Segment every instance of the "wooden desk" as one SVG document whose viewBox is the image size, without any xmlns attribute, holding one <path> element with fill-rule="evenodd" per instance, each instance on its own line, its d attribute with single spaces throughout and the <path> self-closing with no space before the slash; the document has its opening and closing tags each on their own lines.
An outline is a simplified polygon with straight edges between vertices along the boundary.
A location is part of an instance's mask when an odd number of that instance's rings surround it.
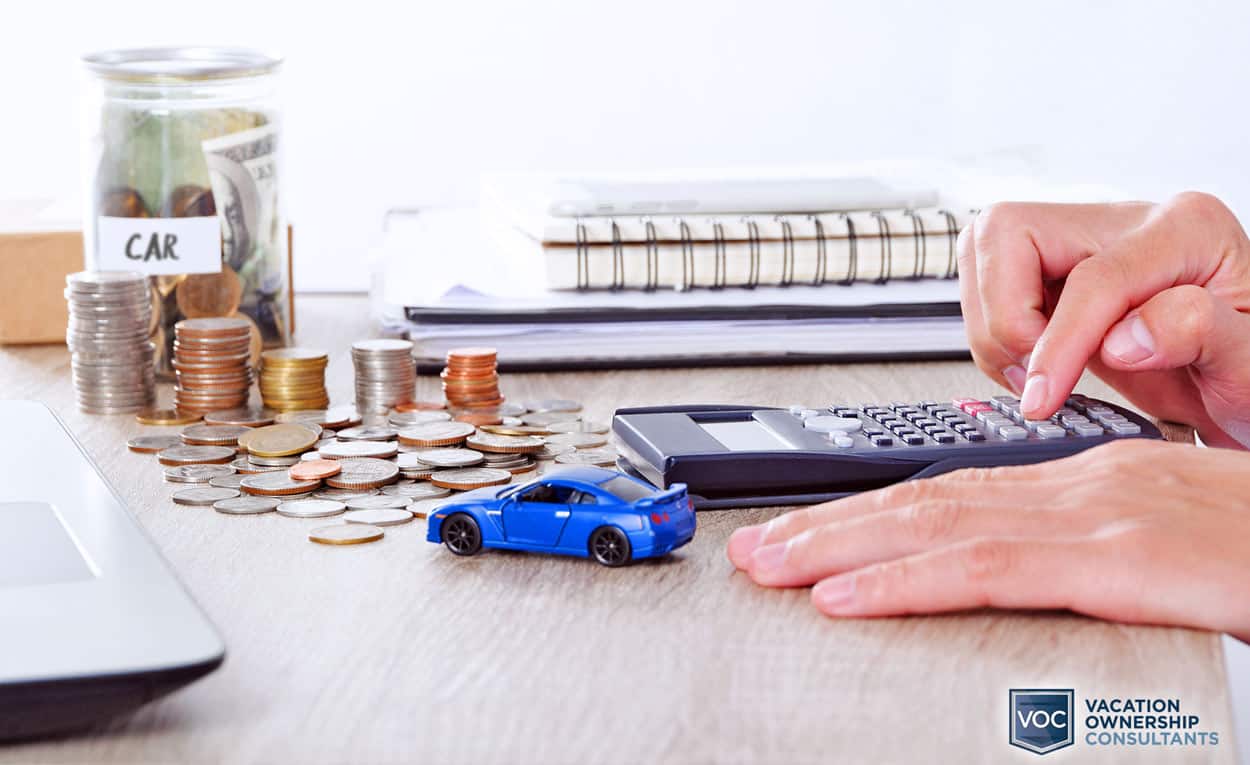
<svg viewBox="0 0 1250 765">
<path fill-rule="evenodd" d="M 127 452 L 125 438 L 145 430 L 129 416 L 87 416 L 74 410 L 65 348 L 0 349 L 0 388 L 6 397 L 44 399 L 67 421 L 223 634 L 230 651 L 221 670 L 138 714 L 86 736 L 0 749 L 0 761 L 421 762 L 659 763 L 724 762 L 1034 762 L 1036 756 L 1006 745 L 1009 687 L 1075 687 L 1079 695 L 1178 697 L 1224 739 L 1219 747 L 1187 750 L 1094 749 L 1079 742 L 1053 760 L 1137 761 L 1154 757 L 1231 763 L 1235 750 L 1219 636 L 1191 630 L 1117 626 L 1071 615 L 980 613 L 931 618 L 832 621 L 810 608 L 807 590 L 765 591 L 734 571 L 723 553 L 727 536 L 739 525 L 771 518 L 778 509 L 704 513 L 696 541 L 667 559 L 612 571 L 583 560 L 494 552 L 463 560 L 424 540 L 424 521 L 390 529 L 381 543 L 341 549 L 310 544 L 305 530 L 319 523 L 276 516 L 236 517 L 173 505 L 154 457 Z M 969 362 L 507 375 L 504 393 L 515 399 L 556 396 L 582 400 L 590 417 L 606 420 L 616 406 L 700 401 L 775 404 L 987 396 L 996 392 Z M 371 334 L 363 298 L 306 297 L 300 300 L 300 342 L 332 350 L 328 377 L 336 403 L 351 399 L 350 342 Z M 436 396 L 437 379 L 422 378 L 419 394 Z M 4 449 L 20 448 L 22 434 L 7 434 Z M 1109 392 L 1092 379 L 1082 390 L 1104 396 Z"/>
</svg>

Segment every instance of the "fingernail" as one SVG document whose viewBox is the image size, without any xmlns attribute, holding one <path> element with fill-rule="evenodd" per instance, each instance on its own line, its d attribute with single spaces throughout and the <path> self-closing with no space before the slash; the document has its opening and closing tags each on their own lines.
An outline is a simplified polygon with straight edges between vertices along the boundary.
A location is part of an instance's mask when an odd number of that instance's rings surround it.
<svg viewBox="0 0 1250 765">
<path fill-rule="evenodd" d="M 1044 406 L 1047 393 L 1047 380 L 1045 374 L 1038 374 L 1028 378 L 1021 396 L 1020 408 L 1025 413 L 1032 412 Z"/>
<path fill-rule="evenodd" d="M 1138 363 L 1153 355 L 1156 348 L 1155 341 L 1140 315 L 1132 315 L 1112 328 L 1104 340 L 1103 346 L 1108 353 L 1126 364 Z"/>
<path fill-rule="evenodd" d="M 813 589 L 812 598 L 815 605 L 824 610 L 836 610 L 849 604 L 853 599 L 855 592 L 855 577 L 852 573 L 824 580 L 818 583 Z"/>
<path fill-rule="evenodd" d="M 767 572 L 779 568 L 782 564 L 786 555 L 786 543 L 764 545 L 756 550 L 751 557 L 751 569 L 756 572 Z"/>
<path fill-rule="evenodd" d="M 1023 389 L 1025 384 L 1027 374 L 1026 369 L 1019 365 L 1012 365 L 1002 370 L 1002 374 L 1007 381 L 1013 392 L 1019 395 Z"/>
<path fill-rule="evenodd" d="M 748 561 L 751 555 L 759 546 L 765 532 L 765 528 L 762 524 L 738 528 L 731 535 L 728 542 L 728 548 L 731 560 L 738 565 L 740 560 L 743 564 Z"/>
</svg>

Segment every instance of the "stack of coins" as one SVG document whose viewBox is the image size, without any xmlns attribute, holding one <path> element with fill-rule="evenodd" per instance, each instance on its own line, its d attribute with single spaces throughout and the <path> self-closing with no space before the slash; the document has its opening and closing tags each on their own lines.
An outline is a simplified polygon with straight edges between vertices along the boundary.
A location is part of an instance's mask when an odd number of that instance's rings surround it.
<svg viewBox="0 0 1250 765">
<path fill-rule="evenodd" d="M 151 406 L 155 399 L 154 345 L 148 340 L 152 329 L 152 301 L 146 277 L 141 274 L 125 272 L 81 272 L 67 276 L 66 296 L 69 316 L 66 339 L 71 355 L 72 378 L 79 408 L 84 412 L 103 414 L 135 411 Z"/>
<path fill-rule="evenodd" d="M 356 342 L 352 347 L 352 357 L 355 370 L 356 400 L 358 409 L 362 415 L 386 415 L 395 405 L 412 402 L 415 391 L 416 374 L 411 342 L 398 339 L 374 339 Z"/>
<path fill-rule="evenodd" d="M 325 386 L 325 371 L 328 361 L 328 355 L 325 351 L 301 348 L 285 348 L 262 352 L 262 365 L 259 377 L 259 388 L 265 406 L 276 411 L 323 409 L 329 405 L 329 398 Z"/>
<path fill-rule="evenodd" d="M 245 406 L 248 402 L 252 377 L 250 348 L 251 344 L 251 323 L 244 318 L 186 318 L 175 325 L 175 335 L 173 365 L 176 374 L 174 404 L 178 411 L 199 414 Z"/>
<path fill-rule="evenodd" d="M 492 348 L 462 348 L 449 350 L 446 356 L 446 366 L 441 375 L 445 398 L 456 419 L 478 425 L 499 423 L 498 407 L 505 401 L 499 389 L 499 379 L 497 371 L 497 351 Z"/>
</svg>

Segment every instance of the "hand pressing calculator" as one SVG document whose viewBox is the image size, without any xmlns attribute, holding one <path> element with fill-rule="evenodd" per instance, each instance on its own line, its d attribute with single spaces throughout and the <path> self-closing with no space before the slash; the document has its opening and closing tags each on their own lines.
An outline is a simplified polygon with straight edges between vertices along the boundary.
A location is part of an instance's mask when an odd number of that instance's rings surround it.
<svg viewBox="0 0 1250 765">
<path fill-rule="evenodd" d="M 1161 432 L 1145 418 L 1126 409 L 1075 393 L 1051 419 L 1039 421 L 1024 420 L 1017 398 L 999 395 L 987 401 L 961 397 L 949 402 L 926 401 L 819 408 L 793 406 L 788 409 L 751 406 L 699 405 L 621 409 L 614 415 L 613 430 L 623 447 L 619 467 L 661 488 L 684 482 L 697 509 L 816 503 L 910 479 L 933 476 L 966 467 L 1030 464 L 1067 456 L 1102 443 L 1129 438 L 1161 439 Z"/>
</svg>

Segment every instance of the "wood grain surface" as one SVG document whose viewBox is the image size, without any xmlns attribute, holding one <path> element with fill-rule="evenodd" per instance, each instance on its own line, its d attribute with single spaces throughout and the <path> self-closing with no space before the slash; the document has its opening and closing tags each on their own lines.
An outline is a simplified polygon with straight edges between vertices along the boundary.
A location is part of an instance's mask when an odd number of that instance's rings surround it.
<svg viewBox="0 0 1250 765">
<path fill-rule="evenodd" d="M 1198 631 L 1109 624 L 1068 614 L 979 612 L 939 617 L 833 621 L 809 607 L 807 590 L 774 591 L 757 588 L 726 561 L 723 548 L 733 528 L 775 516 L 780 509 L 703 512 L 695 542 L 668 558 L 611 571 L 584 560 L 496 551 L 463 560 L 424 540 L 424 521 L 388 529 L 381 543 L 339 548 L 311 544 L 305 533 L 322 522 L 269 515 L 238 518 L 172 504 L 155 457 L 128 452 L 127 436 L 175 430 L 139 427 L 130 416 L 87 416 L 74 410 L 64 347 L 0 349 L 0 383 L 5 397 L 43 399 L 80 439 L 226 639 L 229 656 L 220 671 L 130 717 L 81 736 L 0 748 L 0 762 L 629 763 L 1035 762 L 1035 755 L 1007 746 L 1007 695 L 1011 687 L 1073 687 L 1080 696 L 1174 696 L 1224 738 L 1220 746 L 1179 750 L 1075 746 L 1048 756 L 1047 762 L 1232 761 L 1235 752 L 1219 636 Z M 771 405 L 986 396 L 999 392 L 968 362 L 505 375 L 503 390 L 512 399 L 558 396 L 582 400 L 591 418 L 606 420 L 617 406 L 688 402 L 754 403 Z M 331 351 L 328 379 L 335 403 L 351 401 L 350 342 L 372 334 L 364 298 L 301 297 L 299 342 Z M 437 378 L 420 379 L 419 397 L 438 398 Z M 5 433 L 0 450 L 21 449 L 21 433 Z M 1107 388 L 1089 379 L 1081 390 L 1109 398 Z"/>
</svg>

